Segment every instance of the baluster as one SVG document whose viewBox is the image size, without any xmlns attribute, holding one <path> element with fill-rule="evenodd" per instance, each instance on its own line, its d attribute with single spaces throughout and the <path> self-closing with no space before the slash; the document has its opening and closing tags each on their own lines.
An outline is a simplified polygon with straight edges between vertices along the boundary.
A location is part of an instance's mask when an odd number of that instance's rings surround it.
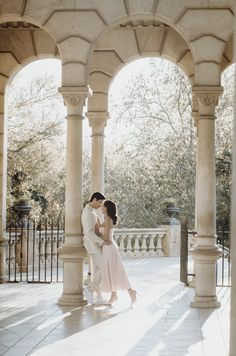
<svg viewBox="0 0 236 356">
<path fill-rule="evenodd" d="M 143 257 L 149 256 L 148 255 L 147 246 L 147 236 L 149 235 L 142 235 L 142 239 L 141 250 L 142 252 L 141 253 Z"/>
<path fill-rule="evenodd" d="M 156 256 L 154 241 L 155 235 L 151 234 L 150 237 L 149 249 L 148 254 L 150 256 Z"/>
<path fill-rule="evenodd" d="M 126 256 L 129 257 L 133 257 L 132 246 L 131 242 L 132 240 L 132 235 L 127 235 L 127 241 L 126 252 Z"/>
<path fill-rule="evenodd" d="M 136 257 L 140 257 L 141 255 L 139 243 L 139 238 L 140 240 L 141 235 L 134 235 L 134 250 L 133 255 Z"/>
<path fill-rule="evenodd" d="M 57 260 L 57 240 L 56 236 L 53 236 L 53 253 L 52 251 L 53 257 L 53 264 L 55 264 Z"/>
<path fill-rule="evenodd" d="M 14 241 L 11 241 L 11 245 L 9 246 L 10 248 L 10 265 L 12 272 L 14 269 L 15 261 L 17 257 L 16 258 L 15 251 L 15 245 Z"/>
<path fill-rule="evenodd" d="M 64 236 L 61 235 L 60 231 L 58 231 L 59 236 L 58 245 L 58 249 L 62 246 L 64 242 L 63 239 L 64 241 Z M 59 253 L 58 258 L 59 267 L 62 267 L 63 265 L 63 259 L 62 259 L 60 254 Z"/>
<path fill-rule="evenodd" d="M 156 254 L 159 256 L 164 256 L 162 245 L 162 238 L 166 237 L 165 236 L 165 234 L 161 235 L 158 234 L 157 237 L 157 241 Z"/>
<path fill-rule="evenodd" d="M 121 235 L 120 238 L 120 244 L 119 248 L 121 256 L 124 257 L 126 256 L 124 242 L 124 236 Z"/>
</svg>

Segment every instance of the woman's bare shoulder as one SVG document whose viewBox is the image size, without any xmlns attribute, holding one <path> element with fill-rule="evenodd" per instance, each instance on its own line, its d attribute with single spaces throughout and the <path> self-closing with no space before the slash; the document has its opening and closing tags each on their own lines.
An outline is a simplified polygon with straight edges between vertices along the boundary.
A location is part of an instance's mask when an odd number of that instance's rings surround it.
<svg viewBox="0 0 236 356">
<path fill-rule="evenodd" d="M 113 222 L 111 218 L 109 217 L 105 217 L 104 221 L 104 225 L 107 225 L 109 227 L 113 227 Z"/>
</svg>

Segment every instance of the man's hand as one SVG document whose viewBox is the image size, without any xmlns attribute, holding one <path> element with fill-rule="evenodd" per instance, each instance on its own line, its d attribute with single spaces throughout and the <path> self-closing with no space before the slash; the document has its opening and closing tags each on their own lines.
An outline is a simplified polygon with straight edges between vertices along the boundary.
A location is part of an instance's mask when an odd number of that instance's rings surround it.
<svg viewBox="0 0 236 356">
<path fill-rule="evenodd" d="M 97 222 L 95 225 L 95 232 L 99 237 L 100 234 L 99 229 L 99 225 Z"/>
<path fill-rule="evenodd" d="M 104 245 L 108 245 L 112 244 L 112 241 L 108 240 L 104 240 L 104 244 L 103 242 Z"/>
</svg>

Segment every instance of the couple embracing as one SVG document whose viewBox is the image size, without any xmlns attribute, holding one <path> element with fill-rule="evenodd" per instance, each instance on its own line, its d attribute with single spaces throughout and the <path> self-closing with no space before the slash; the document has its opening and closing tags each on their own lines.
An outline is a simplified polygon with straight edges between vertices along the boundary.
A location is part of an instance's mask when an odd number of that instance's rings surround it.
<svg viewBox="0 0 236 356">
<path fill-rule="evenodd" d="M 119 249 L 113 239 L 114 229 L 117 222 L 117 211 L 115 203 L 106 199 L 104 195 L 98 192 L 92 194 L 89 202 L 82 211 L 82 222 L 84 237 L 84 245 L 89 255 L 92 269 L 91 281 L 85 291 L 86 299 L 92 304 L 107 304 L 112 305 L 117 299 L 117 290 L 127 290 L 130 296 L 132 305 L 136 300 L 136 291 L 132 289 L 125 270 L 120 254 Z M 101 226 L 95 210 L 101 208 L 104 215 L 104 222 Z M 107 303 L 102 296 L 102 292 L 111 293 L 109 301 Z"/>
</svg>

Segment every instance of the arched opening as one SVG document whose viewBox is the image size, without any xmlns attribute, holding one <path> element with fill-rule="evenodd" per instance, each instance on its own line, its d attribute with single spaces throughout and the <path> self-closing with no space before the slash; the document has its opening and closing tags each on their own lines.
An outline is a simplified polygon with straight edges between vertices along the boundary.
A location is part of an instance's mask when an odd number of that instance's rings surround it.
<svg viewBox="0 0 236 356">
<path fill-rule="evenodd" d="M 64 191 L 65 169 L 66 134 L 65 110 L 62 98 L 58 92 L 58 88 L 61 84 L 61 64 L 60 60 L 42 59 L 29 64 L 22 69 L 12 78 L 6 90 L 7 104 L 6 108 L 8 125 L 8 184 L 7 201 L 9 210 L 15 206 L 19 200 L 25 199 L 32 208 L 31 214 L 32 218 L 38 217 L 41 215 L 51 218 L 59 215 L 64 215 Z"/>
<path fill-rule="evenodd" d="M 167 60 L 153 57 L 141 59 L 129 64 L 114 78 L 109 91 L 109 107 L 110 119 L 107 124 L 106 135 L 106 191 L 114 196 L 120 208 L 121 225 L 125 227 L 156 227 L 164 222 L 163 210 L 166 200 L 171 198 L 175 200 L 176 206 L 181 207 L 181 216 L 188 219 L 190 226 L 194 227 L 195 163 L 195 131 L 194 122 L 191 116 L 191 106 L 192 102 L 190 82 L 182 70 L 176 65 Z"/>
<path fill-rule="evenodd" d="M 6 146 L 7 142 L 6 131 L 7 128 L 5 114 L 5 94 L 6 86 L 10 84 L 12 79 L 22 67 L 38 58 L 54 58 L 58 56 L 58 51 L 57 46 L 51 37 L 41 29 L 30 23 L 17 20 L 11 21 L 0 24 L 0 102 L 1 124 L 1 151 L 0 160 L 1 172 L 3 177 L 1 187 L 1 208 L 1 229 L 4 230 L 6 221 L 6 215 L 5 217 L 6 207 Z"/>
</svg>

